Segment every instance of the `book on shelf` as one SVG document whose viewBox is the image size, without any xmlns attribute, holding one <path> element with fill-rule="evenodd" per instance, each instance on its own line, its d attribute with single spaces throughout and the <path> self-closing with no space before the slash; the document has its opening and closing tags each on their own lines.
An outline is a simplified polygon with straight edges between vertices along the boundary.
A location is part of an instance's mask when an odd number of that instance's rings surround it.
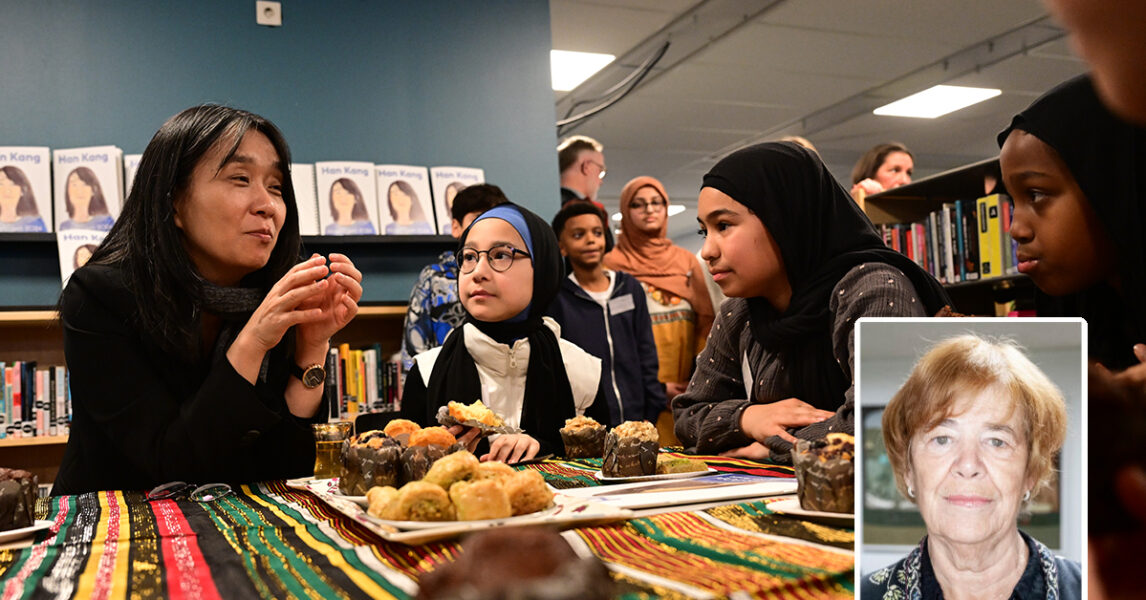
<svg viewBox="0 0 1146 600">
<path fill-rule="evenodd" d="M 84 229 L 71 229 L 57 232 L 57 246 L 62 286 L 66 286 L 68 280 L 73 272 L 80 267 L 86 264 L 96 249 L 106 236 L 107 232 L 103 231 Z"/>
<path fill-rule="evenodd" d="M 438 231 L 442 234 L 451 234 L 451 211 L 453 199 L 459 191 L 470 185 L 485 183 L 484 170 L 480 168 L 440 166 L 430 168 L 431 185 L 434 199 L 434 209 Z"/>
<path fill-rule="evenodd" d="M 382 233 L 386 235 L 431 235 L 436 233 L 435 220 L 431 192 L 429 173 L 427 167 L 404 165 L 376 165 L 378 200 L 378 211 Z"/>
<path fill-rule="evenodd" d="M 379 231 L 374 163 L 349 161 L 325 161 L 315 163 L 315 176 L 318 200 L 319 223 L 323 235 L 376 235 Z"/>
<path fill-rule="evenodd" d="M 50 149 L 46 147 L 16 146 L 0 147 L 0 232 L 53 232 Z"/>
<path fill-rule="evenodd" d="M 363 349 L 353 349 L 345 343 L 331 349 L 328 355 L 326 387 L 324 393 L 329 409 L 329 421 L 354 420 L 358 414 L 373 412 L 390 412 L 398 410 L 401 393 L 401 381 L 398 375 L 399 354 L 384 356 L 379 343 Z"/>
<path fill-rule="evenodd" d="M 130 194 L 142 155 L 140 154 L 129 154 L 123 156 L 123 166 L 124 176 L 123 180 L 124 186 L 124 191 L 123 196 L 125 201 Z"/>
<path fill-rule="evenodd" d="M 108 231 L 119 214 L 123 199 L 123 151 L 114 145 L 82 148 L 57 149 L 53 152 L 55 212 L 56 231 L 80 229 Z"/>
<path fill-rule="evenodd" d="M 298 216 L 300 235 L 320 235 L 318 201 L 315 177 L 315 166 L 311 164 L 291 164 L 291 175 L 292 183 L 295 193 Z"/>
<path fill-rule="evenodd" d="M 60 366 L 39 367 L 35 361 L 15 361 L 7 363 L 0 362 L 0 438 L 24 438 L 66 435 L 70 426 L 71 405 L 66 367 Z"/>
<path fill-rule="evenodd" d="M 886 246 L 907 256 L 945 285 L 1017 273 L 1015 256 L 1018 245 L 1011 239 L 1010 229 L 1014 203 L 1004 194 L 995 194 L 974 200 L 962 200 L 944 203 L 920 220 L 912 223 L 881 224 L 879 232 Z"/>
</svg>

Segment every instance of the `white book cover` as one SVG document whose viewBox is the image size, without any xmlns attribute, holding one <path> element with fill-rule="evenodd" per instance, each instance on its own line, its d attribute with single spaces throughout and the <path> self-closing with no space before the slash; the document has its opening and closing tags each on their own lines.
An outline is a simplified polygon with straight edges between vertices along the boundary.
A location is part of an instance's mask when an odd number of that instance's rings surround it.
<svg viewBox="0 0 1146 600">
<path fill-rule="evenodd" d="M 124 177 L 123 182 L 124 192 L 123 196 L 125 201 L 130 194 L 142 155 L 140 154 L 131 154 L 123 156 L 124 170 Z"/>
<path fill-rule="evenodd" d="M 52 232 L 52 212 L 50 148 L 44 147 L 14 147 L 0 147 L 0 232 Z"/>
<path fill-rule="evenodd" d="M 470 185 L 485 183 L 484 170 L 480 168 L 462 167 L 434 167 L 430 169 L 436 219 L 439 233 L 450 234 L 451 230 L 451 215 L 452 201 L 459 191 Z"/>
<path fill-rule="evenodd" d="M 374 164 L 369 162 L 327 161 L 315 163 L 316 181 L 320 225 L 323 235 L 376 235 L 379 231 L 375 185 Z"/>
<path fill-rule="evenodd" d="M 380 219 L 382 232 L 387 235 L 401 235 L 434 234 L 436 230 L 432 200 L 429 173 L 427 167 L 403 165 L 376 165 L 378 199 L 378 212 Z"/>
<path fill-rule="evenodd" d="M 90 229 L 70 229 L 57 232 L 57 243 L 59 255 L 61 280 L 62 285 L 66 286 L 68 279 L 75 270 L 85 265 L 108 232 Z"/>
<path fill-rule="evenodd" d="M 88 229 L 102 231 L 108 231 L 118 215 L 122 204 L 123 155 L 121 150 L 114 146 L 67 149 L 58 149 L 53 152 L 56 230 Z"/>
<path fill-rule="evenodd" d="M 318 203 L 315 180 L 315 166 L 311 164 L 291 164 L 291 177 L 297 204 L 300 235 L 320 235 Z"/>
</svg>

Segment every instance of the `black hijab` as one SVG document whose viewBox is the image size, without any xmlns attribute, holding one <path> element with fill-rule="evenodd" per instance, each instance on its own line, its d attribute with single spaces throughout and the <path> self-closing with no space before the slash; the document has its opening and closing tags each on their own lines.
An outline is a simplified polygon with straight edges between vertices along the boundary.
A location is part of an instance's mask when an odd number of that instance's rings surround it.
<svg viewBox="0 0 1146 600">
<path fill-rule="evenodd" d="M 1112 368 L 1124 368 L 1137 363 L 1132 351 L 1133 343 L 1146 343 L 1146 317 L 1141 310 L 1129 308 L 1124 298 L 1140 304 L 1146 296 L 1146 248 L 1142 241 L 1146 235 L 1146 130 L 1122 121 L 1109 112 L 1099 99 L 1089 76 L 1079 76 L 1055 87 L 1013 118 L 1011 125 L 999 134 L 997 140 L 1001 147 L 1011 132 L 1017 129 L 1030 133 L 1055 150 L 1069 169 L 1106 230 L 1117 251 L 1117 269 L 1123 290 L 1120 294 L 1105 282 L 1075 294 L 1056 298 L 1038 292 L 1037 307 L 1039 316 L 1083 316 L 1088 322 L 1090 356 Z"/>
<path fill-rule="evenodd" d="M 565 272 L 556 237 L 548 223 L 530 211 L 513 204 L 504 204 L 488 211 L 467 228 L 459 240 L 458 251 L 462 249 L 474 224 L 485 218 L 501 218 L 493 215 L 501 213 L 529 243 L 533 267 L 533 291 L 531 303 L 519 317 L 503 322 L 481 322 L 468 313 L 463 323 L 469 323 L 499 342 L 512 345 L 515 340 L 528 338 L 530 353 L 520 427 L 540 442 L 543 452 L 561 451 L 562 443 L 558 430 L 564 426 L 565 419 L 575 417 L 575 404 L 556 336 L 541 320 L 558 292 Z M 437 409 L 451 401 L 470 403 L 482 397 L 480 381 L 475 362 L 464 345 L 465 327 L 458 327 L 446 340 L 430 374 L 427 394 L 428 422 L 435 422 Z M 528 233 L 521 231 L 522 220 Z"/>
<path fill-rule="evenodd" d="M 903 254 L 887 248 L 869 220 L 813 152 L 791 142 L 770 142 L 744 148 L 719 161 L 704 177 L 702 186 L 717 189 L 750 209 L 760 218 L 779 246 L 792 290 L 790 305 L 783 313 L 776 311 L 764 297 L 748 298 L 751 330 L 756 340 L 767 350 L 781 354 L 789 374 L 789 383 L 798 398 L 821 409 L 834 410 L 840 406 L 850 383 L 835 363 L 831 338 L 832 316 L 829 311 L 830 292 L 853 267 L 870 262 L 883 262 L 903 272 L 913 284 L 929 316 L 951 302 L 939 282 Z"/>
</svg>

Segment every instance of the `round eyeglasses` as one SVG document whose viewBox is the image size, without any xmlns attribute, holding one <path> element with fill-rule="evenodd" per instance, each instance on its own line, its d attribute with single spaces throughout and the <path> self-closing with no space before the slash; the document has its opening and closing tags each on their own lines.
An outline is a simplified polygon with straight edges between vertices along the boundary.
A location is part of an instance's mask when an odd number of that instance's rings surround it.
<svg viewBox="0 0 1146 600">
<path fill-rule="evenodd" d="M 646 211 L 652 213 L 660 212 L 666 208 L 667 203 L 662 200 L 655 200 L 650 202 L 636 201 L 631 201 L 629 204 L 629 209 L 633 211 Z"/>
<path fill-rule="evenodd" d="M 176 481 L 159 485 L 146 493 L 146 501 L 187 498 L 197 502 L 212 502 L 232 494 L 234 490 L 226 483 L 212 483 L 198 486 L 180 481 Z"/>
<path fill-rule="evenodd" d="M 457 254 L 460 273 L 468 274 L 474 271 L 479 263 L 481 254 L 485 254 L 489 265 L 494 271 L 505 272 L 511 267 L 518 255 L 531 258 L 529 253 L 509 245 L 499 245 L 486 250 L 478 251 L 467 247 Z"/>
</svg>

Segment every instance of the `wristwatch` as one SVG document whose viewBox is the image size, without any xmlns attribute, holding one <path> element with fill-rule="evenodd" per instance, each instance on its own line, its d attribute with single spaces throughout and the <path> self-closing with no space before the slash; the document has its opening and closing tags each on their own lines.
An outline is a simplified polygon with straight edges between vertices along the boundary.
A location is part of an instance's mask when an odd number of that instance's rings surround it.
<svg viewBox="0 0 1146 600">
<path fill-rule="evenodd" d="M 320 364 L 315 363 L 305 367 L 300 367 L 291 362 L 291 375 L 299 379 L 307 389 L 313 389 L 324 383 L 326 375 L 324 367 Z"/>
</svg>

